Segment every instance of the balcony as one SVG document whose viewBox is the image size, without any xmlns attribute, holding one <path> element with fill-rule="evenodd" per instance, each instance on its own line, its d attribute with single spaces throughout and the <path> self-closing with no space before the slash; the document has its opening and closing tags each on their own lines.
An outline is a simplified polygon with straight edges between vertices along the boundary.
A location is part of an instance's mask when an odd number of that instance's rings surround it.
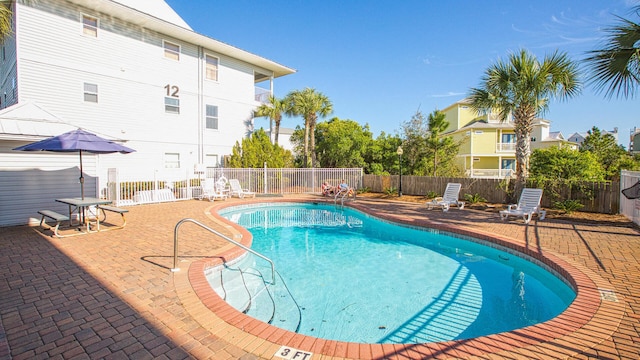
<svg viewBox="0 0 640 360">
<path fill-rule="evenodd" d="M 510 143 L 496 143 L 496 152 L 498 152 L 505 153 L 503 152 L 515 153 L 516 143 L 512 142 Z"/>
<path fill-rule="evenodd" d="M 466 171 L 466 176 L 473 178 L 505 178 L 515 176 L 515 170 L 511 169 L 471 169 Z"/>
<path fill-rule="evenodd" d="M 255 101 L 265 104 L 269 102 L 269 98 L 271 95 L 271 91 L 267 89 L 259 87 L 255 87 L 255 93 L 254 97 Z"/>
</svg>

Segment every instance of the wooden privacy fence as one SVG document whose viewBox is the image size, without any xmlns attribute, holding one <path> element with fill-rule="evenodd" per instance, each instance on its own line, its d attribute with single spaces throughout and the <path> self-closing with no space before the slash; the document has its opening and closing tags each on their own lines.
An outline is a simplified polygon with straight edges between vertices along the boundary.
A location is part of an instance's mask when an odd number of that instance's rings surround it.
<svg viewBox="0 0 640 360">
<path fill-rule="evenodd" d="M 448 182 L 462 183 L 460 197 L 464 198 L 467 193 L 473 195 L 478 194 L 490 203 L 510 203 L 517 202 L 517 198 L 511 198 L 506 189 L 506 179 L 451 178 L 446 177 L 402 176 L 402 193 L 408 195 L 425 195 L 431 191 L 440 196 L 444 191 Z M 579 201 L 583 206 L 580 211 L 614 214 L 618 214 L 620 203 L 620 182 L 585 182 L 571 186 L 558 187 L 556 197 L 549 191 L 545 190 L 542 201 L 542 207 L 553 208 L 553 202 L 570 199 Z M 364 174 L 363 179 L 363 186 L 373 192 L 378 192 L 382 193 L 392 188 L 397 192 L 399 184 L 399 175 L 385 176 Z M 539 187 L 532 183 L 529 187 Z"/>
</svg>

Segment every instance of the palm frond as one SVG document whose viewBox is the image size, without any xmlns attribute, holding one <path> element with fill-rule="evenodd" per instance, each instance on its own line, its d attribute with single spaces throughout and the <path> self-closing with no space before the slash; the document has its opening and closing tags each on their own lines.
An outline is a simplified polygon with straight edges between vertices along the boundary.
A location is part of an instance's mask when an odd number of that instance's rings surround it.
<svg viewBox="0 0 640 360">
<path fill-rule="evenodd" d="M 597 92 L 604 92 L 607 98 L 617 97 L 634 98 L 640 87 L 640 24 L 634 22 L 624 18 L 618 17 L 619 22 L 616 26 L 606 29 L 605 44 L 602 49 L 590 51 L 586 54 L 590 55 L 585 60 L 591 71 L 588 82 L 594 86 Z M 633 8 L 640 14 L 640 6 Z"/>
</svg>

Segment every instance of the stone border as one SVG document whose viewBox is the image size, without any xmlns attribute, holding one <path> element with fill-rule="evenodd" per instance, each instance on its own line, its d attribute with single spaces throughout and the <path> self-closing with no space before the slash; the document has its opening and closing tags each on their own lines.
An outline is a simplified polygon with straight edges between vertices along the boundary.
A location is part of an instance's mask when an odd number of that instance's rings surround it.
<svg viewBox="0 0 640 360">
<path fill-rule="evenodd" d="M 407 358 L 444 357 L 465 358 L 477 356 L 518 357 L 541 357 L 564 358 L 574 356 L 594 347 L 609 338 L 618 327 L 624 313 L 624 301 L 601 301 L 601 290 L 606 291 L 614 287 L 594 272 L 574 262 L 568 261 L 550 251 L 534 251 L 524 247 L 511 238 L 423 219 L 405 218 L 396 214 L 378 213 L 362 203 L 350 202 L 349 206 L 375 217 L 412 226 L 427 227 L 488 241 L 527 255 L 541 262 L 565 278 L 577 290 L 576 298 L 566 310 L 555 318 L 542 323 L 508 332 L 490 335 L 472 339 L 420 344 L 362 344 L 322 339 L 290 332 L 252 318 L 236 310 L 219 297 L 209 285 L 204 274 L 207 268 L 220 264 L 220 258 L 228 260 L 243 254 L 241 249 L 226 247 L 215 258 L 199 260 L 191 264 L 188 271 L 188 286 L 176 284 L 179 293 L 193 291 L 193 296 L 182 294 L 193 306 L 184 306 L 191 312 L 194 306 L 194 318 L 216 335 L 250 353 L 272 357 L 282 345 L 330 357 L 368 359 L 378 359 L 390 357 Z M 213 220 L 226 226 L 235 234 L 241 235 L 243 245 L 251 246 L 251 235 L 247 230 L 217 215 L 216 211 L 225 207 L 238 206 L 238 203 L 231 204 L 219 203 L 209 208 L 207 213 Z M 307 199 L 269 199 L 269 202 L 319 202 Z M 245 203 L 265 203 L 264 199 L 259 198 Z"/>
</svg>

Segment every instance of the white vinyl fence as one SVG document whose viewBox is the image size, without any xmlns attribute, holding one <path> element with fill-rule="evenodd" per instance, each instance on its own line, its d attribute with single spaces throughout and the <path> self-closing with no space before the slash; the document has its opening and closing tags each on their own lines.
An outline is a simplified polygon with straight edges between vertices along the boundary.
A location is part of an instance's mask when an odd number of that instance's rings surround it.
<svg viewBox="0 0 640 360">
<path fill-rule="evenodd" d="M 620 213 L 624 215 L 635 223 L 640 225 L 640 199 L 629 199 L 620 192 Z M 628 171 L 624 170 L 621 172 L 620 183 L 620 187 L 621 191 L 625 189 L 629 188 L 640 182 L 640 172 L 636 171 Z"/>
<path fill-rule="evenodd" d="M 193 199 L 199 197 L 202 192 L 200 184 L 205 178 L 217 180 L 221 177 L 228 179 L 238 179 L 243 188 L 256 193 L 261 196 L 320 193 L 322 182 L 327 181 L 333 185 L 337 185 L 343 180 L 352 187 L 357 189 L 362 187 L 363 170 L 359 168 L 336 169 L 320 168 L 311 169 L 301 168 L 265 168 L 259 169 L 221 168 L 211 168 L 201 171 L 187 171 L 179 169 L 165 169 L 150 171 L 148 176 L 141 176 L 139 171 L 129 171 L 121 168 L 108 170 L 108 180 L 106 185 L 102 186 L 101 195 L 111 200 L 118 206 Z"/>
</svg>

